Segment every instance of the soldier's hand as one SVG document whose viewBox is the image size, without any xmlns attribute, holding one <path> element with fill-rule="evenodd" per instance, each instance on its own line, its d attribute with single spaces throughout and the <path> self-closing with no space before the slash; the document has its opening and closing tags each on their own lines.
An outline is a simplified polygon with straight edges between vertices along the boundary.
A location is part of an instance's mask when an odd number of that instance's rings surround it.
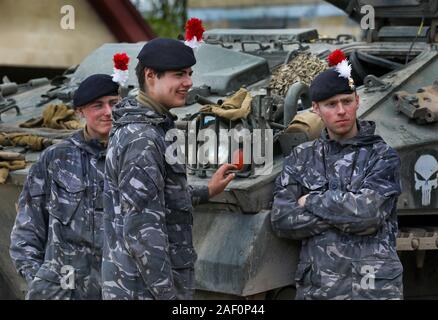
<svg viewBox="0 0 438 320">
<path fill-rule="evenodd" d="M 298 199 L 298 202 L 299 206 L 304 207 L 306 200 L 309 194 L 307 194 L 303 196 Z"/>
<path fill-rule="evenodd" d="M 209 196 L 210 198 L 222 192 L 233 178 L 235 177 L 235 173 L 230 173 L 227 171 L 231 170 L 235 170 L 237 169 L 235 165 L 229 164 L 223 164 L 223 165 L 218 168 L 218 169 L 211 178 L 208 184 Z"/>
</svg>

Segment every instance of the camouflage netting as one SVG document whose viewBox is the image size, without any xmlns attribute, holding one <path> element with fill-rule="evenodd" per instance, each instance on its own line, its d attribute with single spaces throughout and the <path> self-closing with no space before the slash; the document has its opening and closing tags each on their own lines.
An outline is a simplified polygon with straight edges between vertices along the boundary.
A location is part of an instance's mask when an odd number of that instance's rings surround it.
<svg viewBox="0 0 438 320">
<path fill-rule="evenodd" d="M 310 85 L 311 81 L 321 72 L 329 68 L 326 62 L 309 53 L 300 53 L 294 58 L 288 64 L 284 65 L 273 73 L 269 86 L 272 90 L 272 93 L 280 95 L 284 97 L 286 95 L 287 91 L 292 84 L 296 82 L 301 82 L 307 85 Z"/>
</svg>

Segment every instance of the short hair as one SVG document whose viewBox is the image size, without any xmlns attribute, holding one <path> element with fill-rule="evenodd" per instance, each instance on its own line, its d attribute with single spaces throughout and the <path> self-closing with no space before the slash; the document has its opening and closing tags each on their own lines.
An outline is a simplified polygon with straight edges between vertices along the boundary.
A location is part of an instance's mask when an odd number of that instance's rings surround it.
<svg viewBox="0 0 438 320">
<path fill-rule="evenodd" d="M 135 71 L 139 86 L 139 89 L 145 92 L 147 91 L 147 88 L 145 86 L 145 81 L 144 70 L 148 67 L 145 67 L 139 60 L 135 68 Z M 155 70 L 153 71 L 157 74 L 157 78 L 161 78 L 165 71 L 159 71 Z"/>
</svg>

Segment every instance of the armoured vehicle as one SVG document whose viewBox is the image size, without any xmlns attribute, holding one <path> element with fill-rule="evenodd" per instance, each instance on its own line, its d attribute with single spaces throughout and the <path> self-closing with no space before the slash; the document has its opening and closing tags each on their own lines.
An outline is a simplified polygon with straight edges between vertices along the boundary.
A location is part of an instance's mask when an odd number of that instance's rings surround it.
<svg viewBox="0 0 438 320">
<path fill-rule="evenodd" d="M 186 107 L 171 110 L 179 117 L 178 126 L 186 130 L 185 156 L 194 155 L 194 161 L 187 164 L 189 183 L 196 185 L 205 184 L 216 162 L 233 160 L 237 151 L 237 160 L 241 163 L 240 148 L 244 147 L 244 139 L 232 146 L 228 136 L 221 136 L 220 131 L 234 129 L 240 132 L 250 132 L 251 158 L 240 166 L 236 177 L 224 193 L 194 209 L 194 241 L 198 254 L 196 269 L 196 298 L 294 299 L 294 279 L 300 243 L 275 237 L 270 225 L 270 211 L 274 178 L 281 172 L 283 159 L 295 145 L 312 138 L 307 130 L 286 130 L 294 116 L 304 114 L 310 105 L 307 85 L 303 82 L 306 74 L 287 82 L 287 76 L 273 84 L 273 79 L 282 68 L 301 59 L 319 58 L 322 62 L 336 47 L 344 50 L 349 58 L 360 99 L 359 118 L 376 121 L 378 133 L 399 152 L 402 162 L 402 176 L 403 192 L 397 204 L 400 230 L 397 240 L 397 245 L 404 267 L 404 284 L 405 298 L 438 298 L 438 137 L 438 2 L 433 0 L 372 0 L 338 1 L 332 0 L 333 4 L 346 11 L 348 15 L 359 23 L 364 16 L 360 9 L 367 4 L 374 8 L 375 28 L 364 31 L 360 42 L 348 35 L 341 35 L 334 39 L 320 38 L 316 29 L 249 30 L 225 29 L 208 30 L 204 35 L 205 43 L 196 50 L 197 63 L 194 68 L 193 85 Z M 133 59 L 143 44 L 106 44 L 89 55 L 78 67 L 67 70 L 63 76 L 52 80 L 40 79 L 24 84 L 2 83 L 0 100 L 1 132 L 30 132 L 51 140 L 61 139 L 72 132 L 66 130 L 18 128 L 18 123 L 40 115 L 43 107 L 50 103 L 70 103 L 73 92 L 82 79 L 93 73 L 112 73 L 112 54 L 125 51 Z M 37 159 L 39 152 L 33 152 L 19 146 L 3 148 L 24 154 L 28 165 L 26 169 L 12 171 L 6 183 L 0 186 L 1 200 L 0 265 L 2 297 L 21 298 L 26 286 L 13 269 L 8 253 L 9 236 L 16 214 L 16 202 L 30 164 Z M 202 109 L 203 105 L 220 106 L 226 98 L 244 86 L 253 96 L 249 117 L 229 120 L 215 114 L 211 108 Z M 209 161 L 200 163 L 198 155 L 209 140 L 198 137 L 202 129 L 210 129 L 213 152 L 204 157 Z M 135 94 L 137 84 L 134 72 L 135 63 L 131 63 L 128 94 Z M 315 71 L 315 67 L 302 62 L 305 73 Z M 198 138 L 193 146 L 188 139 L 190 133 Z M 287 69 L 289 75 L 298 70 Z"/>
</svg>

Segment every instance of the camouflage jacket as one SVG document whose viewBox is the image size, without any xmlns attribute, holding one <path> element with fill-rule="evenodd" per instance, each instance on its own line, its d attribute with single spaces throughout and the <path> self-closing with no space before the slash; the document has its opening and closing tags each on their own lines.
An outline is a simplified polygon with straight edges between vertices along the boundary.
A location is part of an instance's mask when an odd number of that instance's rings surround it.
<svg viewBox="0 0 438 320">
<path fill-rule="evenodd" d="M 84 141 L 83 131 L 79 131 L 64 141 L 45 150 L 38 161 L 31 167 L 19 199 L 19 209 L 11 236 L 10 254 L 17 270 L 27 281 L 29 288 L 27 299 L 101 299 L 101 279 L 100 275 L 102 250 L 103 219 L 103 185 L 105 149 L 97 140 Z"/>
<path fill-rule="evenodd" d="M 325 129 L 319 139 L 299 145 L 285 161 L 283 171 L 276 181 L 271 219 L 272 225 L 277 234 L 282 237 L 302 240 L 300 259 L 296 274 L 297 299 L 402 299 L 402 267 L 396 251 L 397 220 L 396 213 L 396 200 L 401 191 L 399 174 L 400 160 L 396 152 L 385 143 L 380 136 L 374 135 L 375 127 L 374 122 L 358 122 L 359 132 L 356 137 L 338 142 L 329 139 Z M 305 194 L 309 194 L 303 208 L 298 205 L 298 199 Z"/>
<path fill-rule="evenodd" d="M 168 130 L 174 128 L 174 122 L 166 115 L 161 115 L 149 108 L 140 104 L 134 99 L 125 99 L 113 108 L 113 128 L 110 134 L 106 164 L 106 173 L 104 197 L 104 248 L 102 270 L 104 299 L 192 299 L 194 283 L 194 265 L 196 255 L 192 242 L 192 204 L 208 201 L 208 188 L 194 189 L 187 185 L 186 170 L 184 165 L 178 164 L 169 165 L 165 160 L 165 151 L 171 142 L 165 140 L 165 135 Z"/>
</svg>

